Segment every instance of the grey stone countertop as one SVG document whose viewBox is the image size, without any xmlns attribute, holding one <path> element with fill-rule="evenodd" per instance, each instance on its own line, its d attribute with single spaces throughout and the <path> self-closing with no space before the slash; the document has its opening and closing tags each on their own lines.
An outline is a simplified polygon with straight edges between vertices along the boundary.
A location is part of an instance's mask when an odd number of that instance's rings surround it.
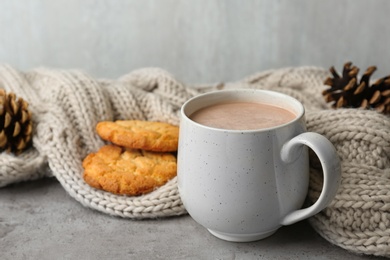
<svg viewBox="0 0 390 260">
<path fill-rule="evenodd" d="M 199 225 L 188 215 L 176 217 L 148 220 L 131 220 L 107 215 L 88 208 L 84 207 L 68 195 L 56 179 L 52 178 L 46 178 L 39 180 L 19 183 L 0 188 L 0 259 L 179 259 L 324 259 L 385 259 L 378 257 L 357 255 L 331 244 L 318 235 L 306 221 L 289 226 L 283 227 L 271 237 L 260 241 L 248 243 L 239 243 L 227 242 L 214 237 L 205 229 Z"/>
</svg>

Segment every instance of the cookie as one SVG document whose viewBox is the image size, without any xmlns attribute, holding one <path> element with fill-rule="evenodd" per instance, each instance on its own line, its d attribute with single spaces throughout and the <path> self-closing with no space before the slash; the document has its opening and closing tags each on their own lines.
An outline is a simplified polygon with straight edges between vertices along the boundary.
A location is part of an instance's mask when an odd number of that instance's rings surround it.
<svg viewBox="0 0 390 260">
<path fill-rule="evenodd" d="M 100 122 L 96 125 L 96 130 L 99 136 L 103 139 L 111 142 L 117 145 L 133 149 L 139 149 L 151 151 L 168 152 L 177 151 L 178 145 L 179 127 L 167 123 L 135 120 L 124 120 L 112 122 L 108 121 Z"/>
<path fill-rule="evenodd" d="M 172 153 L 151 152 L 140 150 L 135 150 L 121 147 L 114 145 L 107 145 L 100 148 L 98 152 L 89 154 L 83 161 L 84 172 L 83 177 L 86 183 L 95 188 L 107 191 L 115 194 L 135 196 L 150 192 L 163 185 L 169 180 L 176 176 L 177 168 L 176 158 Z"/>
</svg>

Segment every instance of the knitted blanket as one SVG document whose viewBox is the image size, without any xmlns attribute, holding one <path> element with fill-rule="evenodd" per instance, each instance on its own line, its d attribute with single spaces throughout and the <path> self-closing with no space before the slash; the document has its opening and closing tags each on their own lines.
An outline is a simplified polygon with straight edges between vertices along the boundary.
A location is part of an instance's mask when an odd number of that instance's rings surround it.
<svg viewBox="0 0 390 260">
<path fill-rule="evenodd" d="M 312 67 L 301 67 L 265 71 L 236 82 L 203 86 L 191 86 L 183 84 L 164 70 L 153 68 L 136 70 L 116 80 L 95 79 L 80 71 L 44 69 L 37 69 L 27 72 L 22 72 L 3 64 L 0 68 L 0 87 L 12 92 L 28 101 L 33 115 L 33 146 L 18 156 L 5 153 L 0 153 L 0 188 L 12 183 L 36 179 L 46 176 L 54 176 L 71 196 L 83 205 L 107 214 L 133 219 L 164 217 L 186 214 L 177 189 L 177 181 L 175 177 L 165 185 L 148 194 L 136 197 L 120 196 L 92 188 L 83 181 L 82 159 L 88 154 L 97 151 L 104 143 L 97 135 L 94 128 L 97 122 L 105 120 L 133 119 L 157 121 L 162 121 L 178 125 L 180 107 L 187 99 L 203 92 L 221 89 L 238 88 L 255 88 L 268 89 L 285 93 L 300 100 L 305 105 L 308 130 L 324 134 L 334 145 L 342 161 L 342 183 L 337 195 L 329 207 L 310 219 L 310 223 L 319 234 L 332 243 L 354 252 L 375 255 L 390 256 L 390 118 L 373 111 L 350 109 L 331 110 L 324 102 L 321 93 L 325 87 L 322 83 L 329 73 L 324 69 Z M 311 158 L 311 177 L 308 195 L 308 201 L 312 203 L 318 197 L 322 187 L 322 173 L 316 158 L 312 153 Z"/>
</svg>

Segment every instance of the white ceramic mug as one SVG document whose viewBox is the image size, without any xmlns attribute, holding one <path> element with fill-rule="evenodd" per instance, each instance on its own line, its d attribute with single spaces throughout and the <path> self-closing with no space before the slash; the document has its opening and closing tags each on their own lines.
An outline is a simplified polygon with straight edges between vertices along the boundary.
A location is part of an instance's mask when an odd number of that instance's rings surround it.
<svg viewBox="0 0 390 260">
<path fill-rule="evenodd" d="M 314 215 L 326 207 L 334 197 L 338 189 L 340 178 L 340 162 L 334 147 L 324 136 L 306 131 L 303 105 L 297 100 L 289 96 L 276 92 L 251 89 L 239 89 L 235 90 L 222 90 L 199 95 L 189 100 L 182 106 L 180 128 L 178 156 L 178 189 L 185 208 L 193 219 L 206 228 L 215 236 L 228 241 L 244 242 L 258 240 L 271 235 L 283 225 L 289 225 Z M 208 127 L 195 122 L 189 118 L 192 113 L 207 106 L 225 102 L 256 102 L 280 106 L 294 113 L 296 118 L 288 123 L 270 128 L 255 130 L 230 130 Z M 308 191 L 309 175 L 308 146 L 317 154 L 322 165 L 324 177 L 323 189 L 317 201 L 309 207 L 301 209 Z"/>
</svg>

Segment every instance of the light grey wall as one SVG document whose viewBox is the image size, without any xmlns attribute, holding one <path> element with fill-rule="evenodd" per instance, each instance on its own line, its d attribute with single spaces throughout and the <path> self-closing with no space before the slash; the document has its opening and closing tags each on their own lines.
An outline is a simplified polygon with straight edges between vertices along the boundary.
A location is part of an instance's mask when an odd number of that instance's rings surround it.
<svg viewBox="0 0 390 260">
<path fill-rule="evenodd" d="M 168 70 L 181 80 L 188 83 L 206 83 L 236 80 L 258 71 L 289 66 L 312 65 L 327 67 L 334 65 L 340 70 L 345 61 L 351 60 L 363 70 L 370 65 L 378 65 L 377 77 L 390 74 L 389 48 L 390 44 L 390 1 L 382 0 L 330 0 L 326 1 L 300 0 L 146 0 L 0 0 L 0 62 L 10 64 L 24 71 L 41 66 L 82 69 L 96 77 L 115 78 L 137 68 L 154 66 Z"/>
</svg>

